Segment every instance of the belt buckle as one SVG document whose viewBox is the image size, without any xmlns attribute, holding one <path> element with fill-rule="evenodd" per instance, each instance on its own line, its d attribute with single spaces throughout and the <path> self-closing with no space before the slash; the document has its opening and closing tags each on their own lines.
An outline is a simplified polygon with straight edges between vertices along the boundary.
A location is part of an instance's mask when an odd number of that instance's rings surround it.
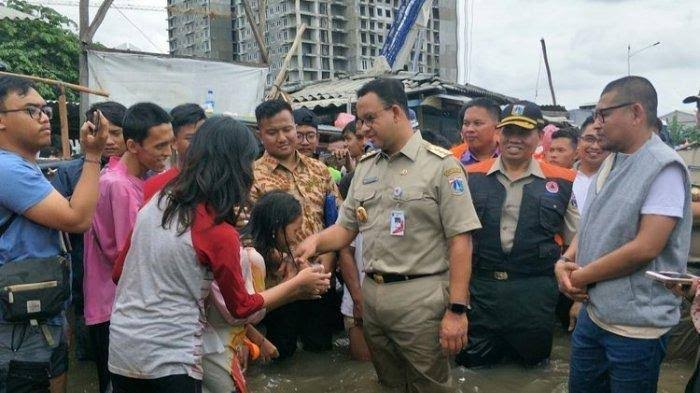
<svg viewBox="0 0 700 393">
<path fill-rule="evenodd" d="M 373 280 L 378 284 L 383 284 L 384 282 L 384 277 L 380 274 L 374 273 L 372 276 Z"/>
<path fill-rule="evenodd" d="M 503 271 L 494 271 L 494 278 L 497 280 L 508 280 L 508 273 Z"/>
</svg>

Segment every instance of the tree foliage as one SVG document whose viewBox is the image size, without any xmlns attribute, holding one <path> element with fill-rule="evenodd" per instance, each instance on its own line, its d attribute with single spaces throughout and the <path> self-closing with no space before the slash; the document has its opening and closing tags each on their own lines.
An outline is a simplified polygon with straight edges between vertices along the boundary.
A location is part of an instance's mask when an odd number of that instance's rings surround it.
<svg viewBox="0 0 700 393">
<path fill-rule="evenodd" d="M 49 78 L 77 84 L 79 77 L 79 57 L 80 45 L 78 36 L 75 32 L 77 26 L 72 20 L 47 7 L 29 4 L 21 0 L 9 0 L 6 5 L 22 12 L 36 16 L 35 20 L 3 20 L 0 24 L 0 60 L 7 64 L 10 72 Z M 46 99 L 56 99 L 58 95 L 55 87 L 45 84 L 37 84 L 37 90 Z M 79 95 L 67 88 L 66 94 L 69 101 L 76 101 Z"/>
<path fill-rule="evenodd" d="M 669 132 L 671 137 L 672 145 L 675 146 L 681 145 L 687 142 L 691 143 L 694 142 L 700 142 L 700 129 L 697 128 L 690 125 L 684 125 L 680 123 L 676 117 L 674 117 L 668 127 Z"/>
</svg>

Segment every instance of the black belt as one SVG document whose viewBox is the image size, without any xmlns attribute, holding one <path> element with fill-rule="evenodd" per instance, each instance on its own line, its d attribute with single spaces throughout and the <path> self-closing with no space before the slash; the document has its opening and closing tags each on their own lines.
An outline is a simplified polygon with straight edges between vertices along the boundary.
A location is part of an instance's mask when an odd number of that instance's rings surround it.
<svg viewBox="0 0 700 393">
<path fill-rule="evenodd" d="M 474 270 L 474 276 L 482 278 L 488 278 L 500 281 L 504 281 L 512 279 L 525 278 L 538 277 L 549 276 L 553 276 L 553 271 L 542 272 L 532 273 L 524 273 L 500 270 L 482 269 L 478 268 Z"/>
<path fill-rule="evenodd" d="M 381 284 L 397 282 L 408 281 L 414 279 L 442 274 L 443 272 L 432 274 L 410 275 L 389 274 L 385 273 L 380 273 L 374 272 L 372 273 L 367 273 L 367 276 L 378 284 Z"/>
</svg>

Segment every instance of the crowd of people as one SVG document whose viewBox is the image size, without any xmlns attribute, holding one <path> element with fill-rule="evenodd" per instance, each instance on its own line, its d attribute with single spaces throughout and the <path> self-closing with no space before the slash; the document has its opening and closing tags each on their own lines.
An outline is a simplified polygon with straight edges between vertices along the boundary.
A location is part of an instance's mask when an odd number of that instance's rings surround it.
<svg viewBox="0 0 700 393">
<path fill-rule="evenodd" d="M 700 326 L 700 301 L 690 307 L 698 285 L 666 285 L 648 278 L 645 271 L 686 273 L 692 224 L 700 209 L 692 200 L 689 172 L 678 154 L 658 137 L 657 92 L 648 80 L 633 75 L 610 82 L 603 90 L 592 116 L 578 128 L 549 126 L 537 104 L 521 100 L 502 107 L 487 98 L 474 98 L 459 112 L 461 143 L 451 147 L 443 136 L 418 128 L 400 80 L 376 78 L 357 91 L 356 116 L 341 115 L 335 125 L 343 131 L 321 152 L 318 117 L 310 109 L 294 109 L 284 100 L 264 101 L 256 109 L 257 132 L 227 115 L 207 117 L 201 106 L 187 102 L 168 111 L 149 101 L 127 107 L 112 101 L 91 105 L 81 128 L 82 155 L 63 166 L 49 182 L 36 164 L 37 153 L 51 143 L 51 109 L 28 80 L 4 75 L 0 83 L 0 392 L 65 392 L 69 347 L 75 347 L 77 358 L 95 361 L 100 392 L 248 392 L 245 376 L 249 361 L 292 361 L 296 351 L 326 352 L 333 349 L 333 334 L 346 330 L 351 358 L 373 363 L 380 385 L 399 391 L 424 392 L 454 391 L 451 367 L 494 367 L 512 360 L 527 367 L 543 367 L 550 358 L 557 320 L 571 332 L 570 392 L 656 392 L 660 366 L 679 326 Z M 688 392 L 700 391 L 695 375 L 688 384 Z M 700 106 L 700 95 L 687 98 Z"/>
</svg>

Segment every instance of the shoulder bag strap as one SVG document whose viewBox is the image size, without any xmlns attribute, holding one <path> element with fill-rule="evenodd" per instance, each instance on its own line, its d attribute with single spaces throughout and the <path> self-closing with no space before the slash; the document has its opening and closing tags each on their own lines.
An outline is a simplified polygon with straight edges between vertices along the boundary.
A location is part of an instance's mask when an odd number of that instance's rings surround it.
<svg viewBox="0 0 700 393">
<path fill-rule="evenodd" d="M 0 237 L 2 237 L 17 216 L 17 214 L 13 212 L 10 217 L 6 220 L 6 222 L 1 225 L 0 228 Z"/>
</svg>

